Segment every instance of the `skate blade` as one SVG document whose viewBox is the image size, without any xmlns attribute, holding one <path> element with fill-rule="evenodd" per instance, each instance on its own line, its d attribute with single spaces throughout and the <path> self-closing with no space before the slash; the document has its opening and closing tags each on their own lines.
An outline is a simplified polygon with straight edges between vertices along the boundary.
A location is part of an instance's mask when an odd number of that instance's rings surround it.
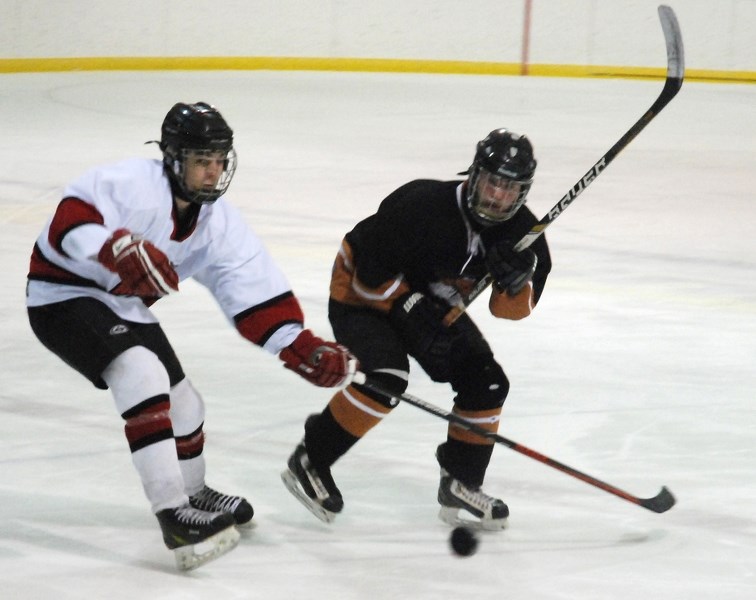
<svg viewBox="0 0 756 600">
<path fill-rule="evenodd" d="M 337 514 L 327 510 L 304 493 L 300 487 L 297 479 L 293 473 L 287 469 L 281 473 L 281 478 L 284 484 L 291 494 L 296 498 L 314 515 L 320 520 L 325 523 L 330 523 L 334 521 Z"/>
<path fill-rule="evenodd" d="M 218 558 L 234 549 L 237 545 L 241 536 L 233 525 L 208 538 L 197 544 L 180 547 L 174 550 L 175 560 L 179 570 L 186 571 L 195 569 Z"/>
<path fill-rule="evenodd" d="M 439 519 L 444 522 L 453 527 L 463 526 L 475 531 L 499 531 L 505 529 L 508 524 L 507 518 L 499 519 L 480 519 L 463 509 L 455 507 L 447 507 L 441 506 L 439 513 Z"/>
</svg>

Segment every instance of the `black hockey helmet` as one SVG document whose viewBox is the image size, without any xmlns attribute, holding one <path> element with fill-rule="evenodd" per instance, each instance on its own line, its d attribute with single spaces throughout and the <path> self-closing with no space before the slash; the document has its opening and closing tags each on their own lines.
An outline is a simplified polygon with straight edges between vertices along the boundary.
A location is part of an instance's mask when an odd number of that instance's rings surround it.
<svg viewBox="0 0 756 600">
<path fill-rule="evenodd" d="M 236 154 L 233 147 L 233 132 L 217 109 L 206 102 L 198 102 L 193 104 L 177 103 L 168 112 L 162 124 L 160 146 L 163 153 L 163 161 L 175 192 L 180 198 L 199 204 L 212 203 L 227 191 L 236 168 Z M 213 189 L 189 190 L 186 184 L 185 177 L 186 158 L 190 154 L 222 154 L 224 158 L 224 170 Z"/>
<path fill-rule="evenodd" d="M 477 144 L 474 159 L 468 170 L 462 174 L 469 174 L 466 198 L 467 205 L 473 218 L 482 225 L 489 225 L 509 220 L 526 201 L 526 197 L 532 184 L 537 162 L 534 157 L 532 145 L 526 136 L 517 134 L 503 128 L 492 131 Z M 497 200 L 497 196 L 510 196 L 506 201 Z M 497 192 L 491 196 L 490 191 L 495 188 Z"/>
</svg>

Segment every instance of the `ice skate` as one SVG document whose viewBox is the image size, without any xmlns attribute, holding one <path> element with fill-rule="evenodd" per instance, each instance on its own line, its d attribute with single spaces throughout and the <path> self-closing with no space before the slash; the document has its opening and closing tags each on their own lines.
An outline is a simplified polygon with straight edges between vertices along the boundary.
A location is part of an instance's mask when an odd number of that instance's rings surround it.
<svg viewBox="0 0 756 600">
<path fill-rule="evenodd" d="M 164 542 L 169 549 L 174 551 L 177 567 L 181 570 L 192 570 L 231 551 L 238 543 L 240 535 L 234 526 L 234 518 L 230 513 L 202 511 L 187 504 L 180 507 L 161 510 L 156 515 L 162 530 Z"/>
<path fill-rule="evenodd" d="M 221 493 L 205 485 L 199 492 L 189 497 L 189 502 L 192 507 L 203 511 L 228 513 L 232 515 L 237 526 L 246 528 L 253 526 L 252 520 L 254 513 L 253 507 L 245 498 L 238 496 L 233 496 Z"/>
<path fill-rule="evenodd" d="M 330 473 L 330 469 L 322 469 L 317 472 L 311 464 L 304 445 L 299 444 L 289 459 L 288 464 L 288 469 L 281 473 L 281 477 L 288 490 L 309 510 L 320 520 L 327 523 L 332 522 L 343 507 L 343 499 Z"/>
<path fill-rule="evenodd" d="M 453 477 L 442 468 L 438 496 L 438 501 L 441 506 L 439 518 L 448 524 L 454 526 L 464 525 L 477 529 L 493 531 L 502 529 L 506 527 L 509 510 L 506 504 L 501 500 L 487 495 L 478 488 L 469 487 Z M 463 516 L 460 516 L 460 511 L 464 511 Z"/>
</svg>

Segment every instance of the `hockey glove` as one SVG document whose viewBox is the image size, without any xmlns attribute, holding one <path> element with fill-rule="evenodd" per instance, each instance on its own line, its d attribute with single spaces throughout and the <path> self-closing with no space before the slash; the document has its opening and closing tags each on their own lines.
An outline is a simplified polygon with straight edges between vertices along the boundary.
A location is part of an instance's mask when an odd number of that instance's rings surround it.
<svg viewBox="0 0 756 600">
<path fill-rule="evenodd" d="M 440 358 L 448 356 L 451 352 L 454 335 L 443 323 L 443 319 L 449 311 L 449 307 L 419 292 L 408 292 L 395 300 L 389 314 L 389 318 L 393 326 L 398 330 L 409 350 L 418 360 Z"/>
<path fill-rule="evenodd" d="M 178 290 L 178 276 L 166 255 L 149 241 L 142 239 L 125 229 L 118 229 L 102 247 L 98 254 L 98 259 L 106 268 L 120 276 L 122 282 L 116 287 L 117 293 L 148 298 L 158 298 Z"/>
<path fill-rule="evenodd" d="M 357 367 L 356 359 L 345 346 L 332 342 L 328 342 L 316 336 L 308 329 L 304 329 L 293 342 L 279 353 L 279 357 L 284 363 L 285 367 L 297 373 L 309 382 L 321 387 L 333 387 L 341 385 Z"/>
<path fill-rule="evenodd" d="M 503 242 L 492 246 L 487 250 L 486 263 L 497 287 L 500 291 L 505 292 L 510 296 L 515 296 L 530 282 L 535 272 L 537 262 L 537 258 L 534 252 L 528 248 L 518 252 L 514 251 L 510 242 Z"/>
</svg>

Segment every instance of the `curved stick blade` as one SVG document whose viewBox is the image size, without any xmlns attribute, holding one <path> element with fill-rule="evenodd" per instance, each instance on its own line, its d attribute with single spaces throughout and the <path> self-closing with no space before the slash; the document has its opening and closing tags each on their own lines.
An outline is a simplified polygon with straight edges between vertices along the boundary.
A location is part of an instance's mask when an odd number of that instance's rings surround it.
<svg viewBox="0 0 756 600">
<path fill-rule="evenodd" d="M 641 500 L 640 505 L 647 509 L 657 513 L 662 513 L 667 511 L 675 505 L 676 500 L 669 489 L 665 486 L 663 486 L 660 492 L 655 496 L 651 498 Z"/>
<path fill-rule="evenodd" d="M 670 6 L 661 5 L 657 8 L 665 39 L 668 59 L 667 72 L 667 78 L 677 80 L 679 89 L 682 84 L 685 70 L 684 49 L 680 27 L 675 14 Z"/>
</svg>

